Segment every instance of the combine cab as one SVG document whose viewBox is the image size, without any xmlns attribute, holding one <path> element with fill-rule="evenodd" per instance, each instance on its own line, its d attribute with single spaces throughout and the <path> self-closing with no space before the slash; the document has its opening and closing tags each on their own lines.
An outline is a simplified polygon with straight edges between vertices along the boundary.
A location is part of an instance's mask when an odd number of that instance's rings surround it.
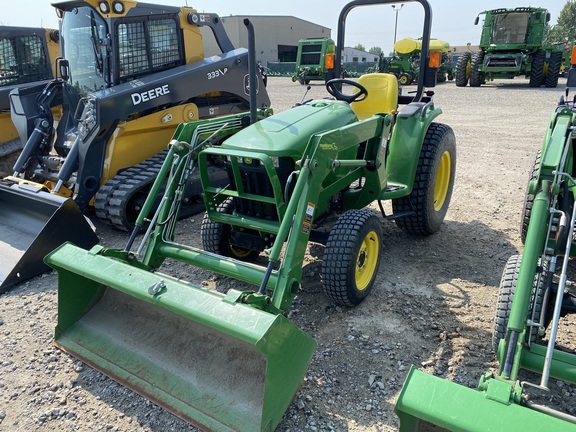
<svg viewBox="0 0 576 432">
<path fill-rule="evenodd" d="M 249 88 L 255 89 L 254 102 L 260 107 L 269 106 L 270 102 L 261 75 L 256 75 L 251 86 L 248 75 L 248 50 L 233 47 L 217 15 L 199 12 L 190 8 L 115 1 L 113 11 L 107 1 L 96 3 L 88 0 L 54 4 L 61 19 L 60 41 L 63 58 L 58 63 L 58 76 L 47 84 L 17 88 L 11 92 L 12 118 L 25 145 L 13 169 L 13 175 L 0 180 L 0 194 L 6 194 L 4 201 L 9 202 L 16 182 L 20 189 L 33 188 L 48 201 L 53 198 L 57 210 L 62 196 L 73 200 L 82 212 L 93 206 L 97 217 L 120 229 L 131 230 L 146 196 L 161 167 L 165 154 L 161 154 L 178 124 L 190 120 L 247 112 L 250 106 Z M 5 206 L 3 220 L 6 225 L 0 225 L 0 247 L 11 247 L 4 234 L 21 228 L 18 213 Z M 198 181 L 196 177 L 191 183 L 182 217 L 204 210 Z M 207 26 L 212 30 L 222 51 L 221 55 L 205 58 L 199 26 Z M 62 117 L 56 123 L 50 107 L 62 103 Z M 34 201 L 19 200 L 20 211 L 32 211 Z M 53 231 L 45 234 L 56 237 L 62 243 L 69 239 L 64 232 Z M 2 280 L 0 292 L 23 279 Z M 210 168 L 212 174 L 225 178 L 217 164 Z M 46 218 L 34 225 L 42 226 Z"/>
<path fill-rule="evenodd" d="M 365 299 L 373 288 L 381 259 L 382 219 L 393 219 L 405 231 L 426 237 L 440 229 L 449 206 L 455 174 L 456 144 L 451 127 L 435 121 L 441 112 L 424 88 L 434 86 L 440 56 L 421 51 L 421 71 L 415 94 L 399 96 L 396 76 L 380 73 L 363 75 L 357 82 L 339 78 L 328 81 L 327 89 L 337 100 L 311 100 L 274 115 L 262 109 L 247 116 L 236 115 L 181 124 L 172 139 L 166 159 L 137 220 L 135 230 L 124 250 L 105 249 L 97 246 L 88 251 L 67 243 L 48 255 L 45 261 L 59 273 L 59 310 L 55 345 L 203 429 L 223 431 L 274 431 L 303 379 L 316 342 L 284 317 L 301 286 L 304 259 L 309 241 L 325 244 L 322 278 L 326 294 L 338 305 L 355 306 Z M 178 242 L 175 232 L 191 174 L 198 168 L 206 210 L 201 229 L 202 249 Z M 229 276 L 241 282 L 223 294 L 156 272 L 167 258 Z M 136 252 L 134 237 L 161 189 L 166 191 Z M 354 7 L 394 2 L 357 0 L 348 4 L 340 13 L 338 46 L 343 47 L 345 18 Z M 221 187 L 209 174 L 210 160 L 223 160 L 227 186 Z M 432 12 L 426 0 L 418 0 L 424 11 L 423 47 L 428 47 Z M 386 215 L 381 204 L 381 218 L 365 206 L 392 199 L 393 214 Z M 336 54 L 337 76 L 342 53 Z M 342 89 L 350 85 L 352 94 Z"/>
</svg>

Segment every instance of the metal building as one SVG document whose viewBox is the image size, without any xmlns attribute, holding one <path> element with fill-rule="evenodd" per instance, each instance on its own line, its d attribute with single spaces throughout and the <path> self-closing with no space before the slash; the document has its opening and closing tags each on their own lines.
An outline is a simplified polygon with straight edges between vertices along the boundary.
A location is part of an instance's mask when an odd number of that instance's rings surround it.
<svg viewBox="0 0 576 432">
<path fill-rule="evenodd" d="M 265 65 L 269 62 L 295 62 L 299 40 L 306 38 L 316 38 L 331 37 L 331 29 L 293 16 L 261 16 L 248 15 L 244 16 L 233 16 L 221 17 L 224 27 L 234 46 L 248 48 L 248 34 L 243 22 L 246 17 L 251 21 L 254 27 L 256 40 L 256 60 Z M 208 56 L 221 53 L 209 28 L 201 28 L 202 34 L 204 39 L 205 51 Z"/>
</svg>

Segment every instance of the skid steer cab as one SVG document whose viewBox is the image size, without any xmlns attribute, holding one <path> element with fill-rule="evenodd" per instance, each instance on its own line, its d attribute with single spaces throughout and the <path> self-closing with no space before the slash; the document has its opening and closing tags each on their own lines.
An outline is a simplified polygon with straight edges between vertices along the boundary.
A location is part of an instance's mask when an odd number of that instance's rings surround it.
<svg viewBox="0 0 576 432">
<path fill-rule="evenodd" d="M 374 288 L 382 253 L 382 219 L 392 219 L 407 232 L 427 237 L 440 229 L 449 206 L 456 165 L 456 140 L 450 127 L 435 120 L 441 113 L 424 87 L 425 77 L 433 87 L 435 68 L 428 69 L 428 50 L 422 49 L 423 68 L 415 95 L 400 96 L 395 76 L 387 74 L 369 74 L 356 81 L 333 79 L 326 84 L 334 99 L 312 100 L 271 116 L 262 111 L 250 115 L 249 125 L 238 115 L 181 123 L 172 139 L 164 164 L 135 224 L 135 230 L 124 250 L 95 247 L 88 251 L 68 243 L 48 255 L 44 261 L 59 272 L 59 315 L 54 344 L 188 421 L 211 431 L 272 431 L 280 423 L 305 374 L 317 343 L 285 317 L 301 288 L 304 258 L 309 241 L 325 245 L 322 279 L 326 294 L 338 305 L 353 306 L 362 302 Z M 198 170 L 206 211 L 201 227 L 202 248 L 178 241 L 176 228 L 191 174 Z M 224 294 L 200 287 L 201 281 L 184 281 L 157 272 L 167 258 L 216 272 L 241 282 Z M 344 47 L 344 23 L 350 10 L 360 6 L 387 5 L 393 2 L 357 0 L 348 4 L 340 13 L 338 47 Z M 150 225 L 136 249 L 135 235 L 161 189 L 164 193 Z M 225 186 L 214 181 L 209 172 L 211 160 L 221 160 L 226 174 Z M 428 47 L 432 14 L 428 2 L 420 0 L 424 13 L 423 46 Z M 393 214 L 386 215 L 381 202 L 392 200 Z M 367 207 L 373 203 L 382 210 L 380 215 Z"/>
<path fill-rule="evenodd" d="M 529 174 L 520 226 L 520 237 L 524 245 L 523 253 L 510 256 L 503 270 L 494 314 L 492 344 L 499 365 L 497 371 L 485 373 L 480 379 L 477 391 L 411 368 L 397 402 L 396 410 L 401 419 L 401 431 L 431 430 L 430 425 L 458 431 L 576 431 L 576 416 L 532 401 L 530 396 L 542 394 L 551 399 L 550 378 L 576 384 L 576 355 L 556 343 L 561 318 L 576 311 L 576 295 L 573 278 L 572 260 L 576 255 L 574 231 L 576 225 L 575 184 L 576 173 L 573 129 L 576 124 L 576 107 L 574 98 L 570 96 L 569 87 L 576 87 L 576 52 L 573 51 L 565 95 L 561 97 L 545 132 L 542 146 L 536 153 Z M 520 369 L 532 371 L 540 375 L 538 380 L 520 381 Z"/>
<path fill-rule="evenodd" d="M 15 161 L 24 144 L 18 138 L 18 133 L 11 119 L 9 96 L 10 91 L 20 86 L 28 86 L 40 83 L 45 84 L 54 78 L 54 71 L 56 64 L 56 59 L 59 55 L 59 30 L 52 29 L 21 27 L 0 26 L 0 165 L 0 176 L 2 177 L 12 174 L 12 168 Z M 54 115 L 58 116 L 59 108 L 54 107 Z"/>
<path fill-rule="evenodd" d="M 0 195 L 5 193 L 7 203 L 19 189 L 35 188 L 47 203 L 52 197 L 55 213 L 64 197 L 72 199 L 82 212 L 93 208 L 96 217 L 118 229 L 131 230 L 165 156 L 164 151 L 178 124 L 187 121 L 248 112 L 251 102 L 261 109 L 270 105 L 262 75 L 257 72 L 250 86 L 248 49 L 233 47 L 217 14 L 201 13 L 189 7 L 174 7 L 127 1 L 86 1 L 61 2 L 54 5 L 61 19 L 60 42 L 62 59 L 58 61 L 56 78 L 48 83 L 16 88 L 10 93 L 11 117 L 25 145 L 8 177 L 0 180 Z M 181 218 L 203 210 L 199 178 L 192 178 Z M 7 233 L 22 227 L 11 207 L 5 207 L 1 219 L 6 227 L 0 225 L 0 246 L 8 248 Z M 221 51 L 219 55 L 206 57 L 200 27 L 210 28 Z M 226 175 L 217 162 L 210 167 L 211 174 L 224 180 Z M 61 118 L 57 122 L 50 107 L 62 104 Z M 63 242 L 69 239 L 64 231 L 47 233 Z M 18 278 L 2 282 L 1 291 L 23 280 Z M 33 207 L 33 201 L 19 200 L 22 208 Z M 48 219 L 39 219 L 35 225 L 41 227 Z M 249 97 L 250 88 L 255 89 L 253 102 Z"/>
</svg>

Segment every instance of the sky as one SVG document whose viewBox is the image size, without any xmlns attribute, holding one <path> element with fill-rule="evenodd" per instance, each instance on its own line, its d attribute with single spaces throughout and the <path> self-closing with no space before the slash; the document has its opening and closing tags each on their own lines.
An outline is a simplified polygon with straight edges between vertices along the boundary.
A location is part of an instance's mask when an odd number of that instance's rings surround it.
<svg viewBox="0 0 576 432">
<path fill-rule="evenodd" d="M 367 49 L 378 46 L 385 52 L 392 51 L 396 18 L 397 18 L 396 41 L 406 37 L 420 38 L 423 18 L 421 4 L 414 2 L 405 3 L 401 8 L 399 2 L 394 10 L 391 5 L 359 7 L 351 11 L 346 22 L 345 46 L 363 45 Z M 432 10 L 432 28 L 431 37 L 449 42 L 452 47 L 470 43 L 474 45 L 480 41 L 481 25 L 475 26 L 474 21 L 479 12 L 497 8 L 510 8 L 522 6 L 547 7 L 551 15 L 550 25 L 556 24 L 560 11 L 568 0 L 541 0 L 535 4 L 533 0 L 485 0 L 474 2 L 467 0 L 429 0 Z M 297 17 L 332 29 L 332 39 L 337 38 L 337 24 L 340 11 L 349 0 L 314 1 L 306 0 L 273 1 L 249 0 L 149 0 L 146 2 L 176 6 L 188 5 L 195 8 L 199 11 L 215 13 L 222 17 L 230 15 L 285 15 Z M 58 28 L 58 20 L 50 1 L 43 0 L 20 0 L 7 7 L 4 2 L 0 19 L 2 25 Z"/>
</svg>

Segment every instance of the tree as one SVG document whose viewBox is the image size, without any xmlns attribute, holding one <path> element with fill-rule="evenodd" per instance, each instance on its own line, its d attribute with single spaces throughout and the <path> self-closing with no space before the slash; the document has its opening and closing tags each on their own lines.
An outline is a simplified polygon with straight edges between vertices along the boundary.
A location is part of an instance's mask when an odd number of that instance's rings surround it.
<svg viewBox="0 0 576 432">
<path fill-rule="evenodd" d="M 555 43 L 567 41 L 571 41 L 575 38 L 576 30 L 576 0 L 568 0 L 560 12 L 556 25 L 552 27 L 548 36 L 548 41 L 551 43 Z"/>
<path fill-rule="evenodd" d="M 360 43 L 355 46 L 352 48 L 362 51 L 366 51 L 365 46 L 361 45 L 363 44 L 360 44 Z"/>
<path fill-rule="evenodd" d="M 371 47 L 368 52 L 375 55 L 380 56 L 382 53 L 383 52 L 381 48 L 379 47 Z"/>
</svg>

